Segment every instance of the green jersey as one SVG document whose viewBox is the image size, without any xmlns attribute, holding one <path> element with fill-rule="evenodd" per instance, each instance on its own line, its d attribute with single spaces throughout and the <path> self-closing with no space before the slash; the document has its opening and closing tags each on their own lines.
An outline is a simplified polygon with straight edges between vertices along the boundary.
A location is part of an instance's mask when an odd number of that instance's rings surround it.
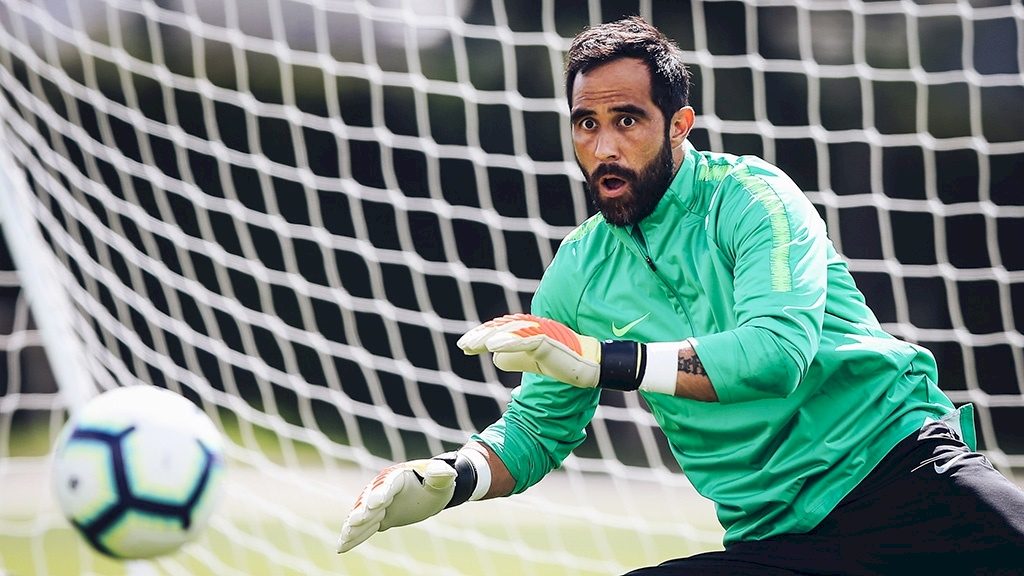
<svg viewBox="0 0 1024 576">
<path fill-rule="evenodd" d="M 897 339 L 882 330 L 826 233 L 824 222 L 795 184 L 777 168 L 757 158 L 688 150 L 670 186 L 652 214 L 633 227 L 611 226 L 597 214 L 566 237 L 543 277 L 532 303 L 533 314 L 556 319 L 580 333 L 598 338 L 661 342 L 691 340 L 721 402 L 709 403 L 640 391 L 694 488 L 714 502 L 728 542 L 808 531 L 815 526 L 860 482 L 897 442 L 931 419 L 952 416 L 955 407 L 938 388 L 934 358 L 926 349 Z M 580 389 L 534 374 L 524 374 L 503 417 L 475 437 L 497 452 L 516 481 L 515 492 L 523 491 L 556 467 L 581 442 L 598 403 L 600 389 Z"/>
</svg>

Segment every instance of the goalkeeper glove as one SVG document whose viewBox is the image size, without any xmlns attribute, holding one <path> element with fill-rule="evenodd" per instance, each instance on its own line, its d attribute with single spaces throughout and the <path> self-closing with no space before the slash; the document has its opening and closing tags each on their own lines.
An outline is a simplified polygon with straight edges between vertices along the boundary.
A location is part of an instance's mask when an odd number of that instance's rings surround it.
<svg viewBox="0 0 1024 576">
<path fill-rule="evenodd" d="M 446 508 L 483 497 L 490 485 L 490 470 L 483 455 L 471 449 L 439 455 L 430 459 L 420 459 L 394 465 L 383 470 L 364 488 L 343 525 L 337 545 L 337 553 L 347 552 L 377 532 L 422 521 Z"/>
<path fill-rule="evenodd" d="M 639 389 L 668 394 L 675 393 L 675 375 L 679 344 L 673 343 L 648 345 L 634 341 L 622 340 L 599 341 L 592 337 L 579 334 L 557 321 L 528 314 L 511 314 L 494 319 L 474 328 L 461 337 L 457 344 L 467 354 L 475 355 L 488 351 L 493 352 L 493 363 L 501 370 L 513 372 L 529 372 L 541 374 L 580 388 L 598 387 L 629 391 Z M 650 352 L 654 352 L 657 358 L 655 363 L 649 363 Z"/>
</svg>

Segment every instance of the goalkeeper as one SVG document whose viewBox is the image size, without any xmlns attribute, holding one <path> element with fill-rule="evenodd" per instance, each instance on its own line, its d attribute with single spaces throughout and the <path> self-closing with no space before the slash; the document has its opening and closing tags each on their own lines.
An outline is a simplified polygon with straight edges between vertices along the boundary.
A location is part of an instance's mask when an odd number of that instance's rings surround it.
<svg viewBox="0 0 1024 576">
<path fill-rule="evenodd" d="M 377 531 L 417 522 L 464 501 L 520 493 L 539 481 L 581 443 L 604 389 L 642 394 L 682 468 L 699 492 L 714 502 L 725 532 L 724 549 L 668 561 L 630 574 L 857 574 L 878 573 L 1007 574 L 1024 572 L 1024 493 L 975 450 L 972 406 L 955 407 L 938 387 L 935 361 L 928 351 L 883 332 L 829 238 L 813 206 L 784 172 L 760 159 L 694 150 L 686 138 L 695 120 L 688 102 L 689 75 L 676 45 L 640 18 L 629 18 L 584 30 L 570 45 L 565 76 L 574 151 L 598 212 L 566 237 L 544 276 L 532 304 L 532 313 L 503 316 L 470 330 L 458 343 L 467 354 L 491 353 L 499 369 L 524 373 L 504 415 L 456 452 L 394 466 L 380 473 L 360 496 L 341 530 L 339 552 L 350 550 Z"/>
</svg>

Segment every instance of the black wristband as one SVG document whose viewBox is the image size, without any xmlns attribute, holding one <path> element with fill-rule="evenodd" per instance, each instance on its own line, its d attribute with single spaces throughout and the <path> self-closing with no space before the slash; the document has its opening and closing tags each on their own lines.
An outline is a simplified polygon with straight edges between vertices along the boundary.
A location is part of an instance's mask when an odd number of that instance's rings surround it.
<svg viewBox="0 0 1024 576">
<path fill-rule="evenodd" d="M 447 509 L 461 504 L 469 500 L 475 490 L 477 482 L 477 474 L 476 469 L 470 460 L 466 457 L 458 452 L 453 451 L 436 456 L 433 459 L 443 460 L 453 467 L 456 471 L 455 487 L 453 495 L 449 503 L 444 507 Z"/>
<path fill-rule="evenodd" d="M 623 340 L 606 340 L 601 343 L 601 360 L 598 387 L 624 391 L 633 391 L 638 389 L 646 367 L 646 348 L 644 344 L 633 341 Z"/>
</svg>

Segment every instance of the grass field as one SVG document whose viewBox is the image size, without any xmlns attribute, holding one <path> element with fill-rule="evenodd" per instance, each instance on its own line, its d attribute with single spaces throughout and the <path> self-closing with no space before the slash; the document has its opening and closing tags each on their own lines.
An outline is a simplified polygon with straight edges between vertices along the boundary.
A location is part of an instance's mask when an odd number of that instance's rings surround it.
<svg viewBox="0 0 1024 576">
<path fill-rule="evenodd" d="M 379 534 L 352 552 L 341 556 L 334 554 L 334 539 L 349 505 L 369 473 L 357 470 L 329 473 L 310 471 L 299 477 L 308 478 L 307 487 L 297 487 L 266 472 L 241 468 L 229 469 L 227 496 L 202 539 L 159 561 L 126 563 L 111 560 L 88 549 L 59 513 L 52 496 L 46 459 L 0 459 L 0 573 L 5 576 L 156 575 L 271 575 L 350 574 L 354 575 L 459 574 L 534 574 L 539 575 L 604 574 L 716 547 L 721 534 L 708 503 L 689 491 L 680 491 L 672 503 L 654 486 L 637 486 L 634 510 L 616 512 L 616 488 L 608 484 L 602 488 L 588 480 L 587 493 L 608 496 L 594 499 L 590 508 L 580 506 L 579 481 L 557 473 L 519 497 L 468 504 L 420 524 Z M 671 518 L 672 511 L 686 511 L 683 518 Z"/>
</svg>

